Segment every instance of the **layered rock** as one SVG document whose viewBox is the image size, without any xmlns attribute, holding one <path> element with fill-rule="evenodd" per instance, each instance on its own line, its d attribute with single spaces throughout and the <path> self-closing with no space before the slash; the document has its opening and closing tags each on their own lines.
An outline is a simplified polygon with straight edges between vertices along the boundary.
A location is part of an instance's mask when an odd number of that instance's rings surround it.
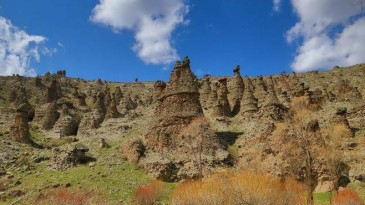
<svg viewBox="0 0 365 205">
<path fill-rule="evenodd" d="M 63 104 L 62 107 L 59 120 L 57 122 L 54 127 L 54 129 L 58 131 L 60 135 L 60 137 L 77 135 L 78 129 L 80 122 L 80 121 L 75 115 L 70 113 L 69 110 L 68 106 L 65 104 Z"/>
<path fill-rule="evenodd" d="M 46 103 L 50 103 L 59 99 L 61 95 L 61 89 L 56 80 L 52 80 L 51 84 L 48 86 L 46 86 L 46 92 L 44 98 L 44 102 Z"/>
<path fill-rule="evenodd" d="M 232 112 L 234 115 L 238 113 L 240 108 L 240 103 L 243 95 L 244 89 L 245 88 L 243 80 L 240 74 L 240 65 L 236 66 L 234 70 L 233 69 L 234 75 L 232 79 L 230 93 L 230 101 L 233 106 L 232 111 Z"/>
<path fill-rule="evenodd" d="M 33 142 L 31 139 L 29 130 L 29 126 L 28 121 L 29 123 L 29 118 L 28 114 L 33 108 L 28 104 L 24 103 L 19 106 L 16 110 L 16 115 L 13 123 L 10 128 L 10 134 L 13 140 L 14 140 L 21 143 L 33 144 Z"/>
<path fill-rule="evenodd" d="M 113 92 L 112 97 L 110 104 L 107 109 L 105 119 L 113 118 L 117 118 L 120 117 L 120 113 L 119 113 L 117 108 L 116 97 L 115 92 L 114 94 Z"/>
<path fill-rule="evenodd" d="M 266 98 L 260 111 L 262 116 L 268 118 L 275 120 L 282 120 L 285 118 L 285 114 L 288 112 L 288 108 L 285 107 L 278 99 L 274 89 L 273 85 L 270 85 L 268 90 Z"/>
<path fill-rule="evenodd" d="M 120 104 L 120 100 L 123 98 L 123 94 L 121 90 L 120 86 L 117 86 L 115 90 L 115 100 L 118 106 Z"/>
<path fill-rule="evenodd" d="M 246 86 L 244 92 L 243 97 L 240 104 L 240 111 L 241 115 L 246 116 L 251 116 L 258 111 L 258 100 L 255 98 L 251 89 L 251 86 Z"/>
<path fill-rule="evenodd" d="M 223 79 L 219 79 L 218 83 L 217 96 L 217 100 L 213 108 L 213 115 L 216 116 L 230 116 L 231 114 L 231 110 L 230 105 L 228 99 L 227 79 L 225 78 L 221 78 Z"/>
<path fill-rule="evenodd" d="M 87 131 L 91 128 L 92 129 L 99 128 L 101 124 L 104 120 L 105 119 L 106 109 L 104 103 L 105 94 L 103 92 L 99 92 L 96 97 L 96 101 L 94 105 L 94 107 L 91 113 L 87 113 L 82 120 L 80 124 L 80 130 L 82 130 L 84 132 L 89 132 Z"/>
<path fill-rule="evenodd" d="M 208 169 L 210 169 L 217 164 L 221 163 L 228 157 L 228 153 L 222 149 L 218 139 L 209 128 L 209 124 L 205 119 L 199 99 L 199 93 L 196 78 L 190 70 L 189 58 L 185 58 L 182 64 L 179 62 L 176 63 L 166 87 L 158 99 L 155 111 L 154 121 L 148 132 L 144 137 L 145 143 L 145 151 L 144 156 L 139 161 L 140 165 L 148 172 L 158 179 L 169 181 L 173 181 L 191 177 L 197 177 L 200 173 L 196 165 L 198 162 L 192 156 L 200 154 L 202 159 L 201 163 Z M 126 154 L 134 157 L 130 160 L 134 161 L 138 160 L 140 153 L 131 151 L 129 150 Z M 132 145 L 141 150 L 140 144 L 133 141 Z M 196 169 L 191 169 L 192 165 Z"/>
<path fill-rule="evenodd" d="M 163 91 L 166 87 L 166 83 L 162 81 L 156 81 L 154 85 L 153 103 L 154 102 L 156 103 L 157 101 L 163 93 Z"/>
<path fill-rule="evenodd" d="M 57 105 L 56 101 L 52 101 L 54 102 L 49 103 L 45 111 L 45 113 L 41 123 L 42 128 L 46 130 L 51 130 L 59 118 L 60 114 L 57 110 Z"/>
<path fill-rule="evenodd" d="M 212 102 L 210 102 L 211 97 L 210 97 L 212 92 L 210 80 L 210 76 L 208 75 L 207 75 L 202 79 L 202 83 L 199 91 L 200 95 L 200 102 L 202 106 L 205 110 L 210 109 L 212 105 Z"/>
</svg>

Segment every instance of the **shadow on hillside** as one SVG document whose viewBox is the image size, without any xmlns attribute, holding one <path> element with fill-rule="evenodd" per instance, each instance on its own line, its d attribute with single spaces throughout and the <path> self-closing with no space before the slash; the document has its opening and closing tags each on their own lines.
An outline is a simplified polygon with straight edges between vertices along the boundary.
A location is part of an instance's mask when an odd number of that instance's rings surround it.
<svg viewBox="0 0 365 205">
<path fill-rule="evenodd" d="M 243 132 L 236 132 L 226 131 L 224 132 L 217 132 L 218 138 L 219 138 L 221 143 L 226 146 L 233 145 L 236 141 L 238 137 L 238 136 L 243 134 Z"/>
</svg>

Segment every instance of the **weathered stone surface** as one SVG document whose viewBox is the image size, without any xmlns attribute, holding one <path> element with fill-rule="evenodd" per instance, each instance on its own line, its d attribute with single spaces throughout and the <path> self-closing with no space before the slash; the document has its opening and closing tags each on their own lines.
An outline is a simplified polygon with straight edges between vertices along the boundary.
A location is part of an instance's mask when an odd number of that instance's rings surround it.
<svg viewBox="0 0 365 205">
<path fill-rule="evenodd" d="M 285 114 L 288 112 L 288 108 L 285 107 L 279 100 L 276 95 L 275 90 L 273 87 L 273 85 L 270 85 L 268 90 L 266 98 L 261 109 L 260 110 L 262 116 L 268 118 L 270 118 L 274 120 L 282 120 L 285 118 Z"/>
<path fill-rule="evenodd" d="M 251 89 L 251 86 L 246 86 L 245 89 L 240 105 L 240 111 L 241 115 L 246 116 L 250 116 L 258 111 L 258 100 L 255 98 Z M 248 82 L 249 82 L 248 78 L 247 81 Z"/>
<path fill-rule="evenodd" d="M 235 115 L 239 112 L 240 106 L 240 104 L 244 91 L 245 88 L 243 80 L 240 74 L 240 65 L 236 66 L 234 70 L 234 75 L 231 84 L 230 94 L 230 98 L 229 100 L 231 105 L 233 105 L 232 111 L 233 115 Z"/>
<path fill-rule="evenodd" d="M 68 108 L 66 104 L 63 104 L 62 107 L 60 117 L 56 124 L 55 123 L 54 129 L 58 131 L 60 135 L 60 137 L 77 135 L 78 130 L 80 122 L 80 120 L 75 115 L 70 113 Z"/>
<path fill-rule="evenodd" d="M 228 99 L 227 78 L 221 78 L 223 79 L 219 79 L 217 94 L 217 100 L 213 108 L 213 116 L 219 116 L 217 117 L 226 116 L 231 116 L 231 110 L 230 105 Z"/>
<path fill-rule="evenodd" d="M 60 114 L 57 110 L 57 105 L 56 101 L 52 101 L 54 102 L 49 103 L 46 110 L 45 109 L 45 114 L 42 120 L 41 125 L 42 123 L 42 128 L 46 130 L 51 130 L 59 118 Z"/>
<path fill-rule="evenodd" d="M 58 80 L 52 80 L 51 84 L 47 86 L 46 87 L 46 92 L 44 98 L 44 102 L 46 103 L 50 103 L 57 100 L 61 97 L 62 93 L 61 94 L 61 89 L 57 81 Z"/>
<path fill-rule="evenodd" d="M 64 170 L 77 166 L 78 164 L 82 164 L 86 163 L 90 161 L 95 161 L 95 159 L 91 157 L 86 155 L 86 153 L 90 150 L 85 145 L 81 144 L 76 144 L 76 145 L 72 147 L 65 150 L 54 150 L 54 155 L 50 160 L 48 164 L 49 169 L 60 170 Z"/>
<path fill-rule="evenodd" d="M 133 163 L 138 163 L 140 158 L 144 155 L 145 149 L 141 139 L 139 138 L 134 138 L 126 141 L 121 147 L 122 154 L 124 158 Z"/>
<path fill-rule="evenodd" d="M 205 119 L 200 103 L 197 82 L 196 78 L 190 69 L 189 59 L 186 57 L 182 63 L 177 62 L 173 70 L 168 83 L 158 99 L 156 107 L 154 121 L 148 132 L 144 138 L 146 150 L 143 157 L 139 160 L 139 164 L 150 174 L 162 180 L 169 181 L 174 181 L 189 177 L 184 166 L 190 162 L 197 163 L 196 159 L 192 159 L 192 155 L 196 155 L 201 154 L 204 161 L 205 166 L 210 167 L 223 162 L 228 157 L 228 153 L 223 150 L 218 139 L 210 129 L 209 124 Z M 139 156 L 138 151 L 132 151 L 132 156 Z M 135 143 L 135 147 L 139 147 L 141 143 Z M 137 157 L 132 157 L 130 160 L 136 161 Z M 195 177 L 200 173 L 196 173 L 192 175 Z"/>
<path fill-rule="evenodd" d="M 118 106 L 120 104 L 120 100 L 123 98 L 123 94 L 121 90 L 120 86 L 117 86 L 115 90 L 115 100 Z"/>
<path fill-rule="evenodd" d="M 105 119 L 113 118 L 117 118 L 120 117 L 121 114 L 118 111 L 117 106 L 115 93 L 113 93 L 112 96 L 111 102 L 107 109 Z"/>
<path fill-rule="evenodd" d="M 16 113 L 15 119 L 13 123 L 10 128 L 10 134 L 13 140 L 14 140 L 21 143 L 33 144 L 33 142 L 30 137 L 29 126 L 28 121 L 29 123 L 29 119 L 28 115 L 29 111 L 33 109 L 29 104 L 24 103 L 17 108 Z"/>
<path fill-rule="evenodd" d="M 99 128 L 102 122 L 104 121 L 106 113 L 106 109 L 104 103 L 105 94 L 103 92 L 99 92 L 97 95 L 95 104 L 93 109 L 91 113 L 87 113 L 83 118 L 81 121 L 80 126 L 80 130 L 82 130 L 82 132 L 87 132 L 90 128 L 92 129 Z"/>
</svg>

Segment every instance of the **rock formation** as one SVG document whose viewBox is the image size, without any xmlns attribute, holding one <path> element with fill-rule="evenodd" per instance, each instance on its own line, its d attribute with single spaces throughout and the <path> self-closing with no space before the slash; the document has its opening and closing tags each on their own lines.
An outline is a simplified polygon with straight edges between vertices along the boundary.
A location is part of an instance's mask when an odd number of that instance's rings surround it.
<svg viewBox="0 0 365 205">
<path fill-rule="evenodd" d="M 162 81 L 156 81 L 154 85 L 154 94 L 153 101 L 156 102 L 157 102 L 157 99 L 160 98 L 161 94 L 162 96 L 163 91 L 166 87 L 166 83 Z"/>
<path fill-rule="evenodd" d="M 121 90 L 120 86 L 117 86 L 115 90 L 115 100 L 118 106 L 120 104 L 120 100 L 123 98 L 123 94 Z"/>
<path fill-rule="evenodd" d="M 78 129 L 80 122 L 78 118 L 69 112 L 69 109 L 67 105 L 63 103 L 62 107 L 59 120 L 57 122 L 54 127 L 54 129 L 58 131 L 60 135 L 60 137 L 68 136 L 77 135 Z"/>
<path fill-rule="evenodd" d="M 212 91 L 210 83 L 210 77 L 211 76 L 207 75 L 202 79 L 202 83 L 200 89 L 200 102 L 202 106 L 205 110 L 210 109 L 212 105 L 212 102 L 210 102 L 211 96 Z"/>
<path fill-rule="evenodd" d="M 52 101 L 54 102 L 49 103 L 46 110 L 45 111 L 44 117 L 43 117 L 41 125 L 43 129 L 47 130 L 51 130 L 59 118 L 60 115 L 58 111 L 57 110 L 57 105 L 56 101 Z"/>
<path fill-rule="evenodd" d="M 231 114 L 231 110 L 228 99 L 227 79 L 225 78 L 221 78 L 223 79 L 219 79 L 218 87 L 217 92 L 217 100 L 213 108 L 213 115 L 216 116 L 220 117 L 221 116 L 230 116 Z"/>
<path fill-rule="evenodd" d="M 260 111 L 263 117 L 268 117 L 274 120 L 283 120 L 285 115 L 286 114 L 288 110 L 279 100 L 276 95 L 275 90 L 272 84 L 270 84 L 268 90 L 267 95 L 264 102 L 262 107 Z"/>
<path fill-rule="evenodd" d="M 32 144 L 33 144 L 33 142 L 30 137 L 29 126 L 28 121 L 29 123 L 29 118 L 28 114 L 33 108 L 28 104 L 24 103 L 19 106 L 16 110 L 16 114 L 15 119 L 13 123 L 10 128 L 10 134 L 14 140 L 21 143 Z"/>
<path fill-rule="evenodd" d="M 56 100 L 58 100 L 61 94 L 61 88 L 59 86 L 57 81 L 56 80 L 52 80 L 51 84 L 48 86 L 46 86 L 46 92 L 44 98 L 44 102 L 46 103 L 50 103 Z"/>
<path fill-rule="evenodd" d="M 117 118 L 120 117 L 120 114 L 117 109 L 116 96 L 114 92 L 112 95 L 112 97 L 111 102 L 107 109 L 105 119 L 113 118 Z"/>
<path fill-rule="evenodd" d="M 104 103 L 105 94 L 103 92 L 99 92 L 96 97 L 96 101 L 93 109 L 91 113 L 87 113 L 83 118 L 80 124 L 80 130 L 84 131 L 82 132 L 88 132 L 90 128 L 91 129 L 99 128 L 101 124 L 104 120 L 105 119 L 106 109 Z"/>
<path fill-rule="evenodd" d="M 240 104 L 240 111 L 241 115 L 246 116 L 252 116 L 252 114 L 257 112 L 258 110 L 258 100 L 255 98 L 251 89 L 251 86 L 246 86 L 244 92 L 243 97 Z"/>
<path fill-rule="evenodd" d="M 90 161 L 95 161 L 95 159 L 87 155 L 88 150 L 89 152 L 89 148 L 82 144 L 76 144 L 74 147 L 68 148 L 65 150 L 60 150 L 54 151 L 54 155 L 50 160 L 48 164 L 48 167 L 53 170 L 65 170 L 76 166 L 80 164 L 86 163 Z"/>
<path fill-rule="evenodd" d="M 199 154 L 202 160 L 200 163 L 210 169 L 214 167 L 214 164 L 221 163 L 228 157 L 228 153 L 222 149 L 218 139 L 211 130 L 209 132 L 209 124 L 205 119 L 199 99 L 199 93 L 196 78 L 191 71 L 189 58 L 185 58 L 181 65 L 180 61 L 176 63 L 166 87 L 158 99 L 155 111 L 154 121 L 148 132 L 144 137 L 145 145 L 145 151 L 144 156 L 139 161 L 140 165 L 148 172 L 159 179 L 167 181 L 173 181 L 185 178 L 196 177 L 201 173 L 197 168 L 196 164 L 199 163 L 192 156 Z M 128 155 L 136 156 L 129 160 L 136 161 L 140 155 L 137 151 L 132 153 L 130 150 L 125 154 L 133 153 Z M 132 145 L 141 150 L 140 146 L 135 141 Z"/>
<path fill-rule="evenodd" d="M 230 101 L 233 106 L 232 112 L 234 115 L 238 113 L 240 108 L 240 103 L 243 95 L 244 89 L 245 88 L 243 80 L 240 74 L 240 65 L 236 66 L 234 70 L 233 69 L 234 75 L 232 81 L 231 92 L 230 90 L 231 96 L 230 94 L 231 98 Z"/>
<path fill-rule="evenodd" d="M 338 108 L 336 112 L 334 117 L 332 119 L 332 123 L 336 128 L 336 126 L 340 126 L 347 132 L 349 136 L 354 136 L 354 134 L 351 128 L 347 119 L 347 108 L 345 107 L 340 107 L 342 108 Z"/>
</svg>

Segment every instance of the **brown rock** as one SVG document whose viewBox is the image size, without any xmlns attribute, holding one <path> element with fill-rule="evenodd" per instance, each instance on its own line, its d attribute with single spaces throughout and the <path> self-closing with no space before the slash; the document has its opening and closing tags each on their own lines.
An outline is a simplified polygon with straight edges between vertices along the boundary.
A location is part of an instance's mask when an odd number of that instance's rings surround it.
<svg viewBox="0 0 365 205">
<path fill-rule="evenodd" d="M 227 79 L 225 78 L 223 78 L 219 80 L 217 93 L 217 97 L 218 97 L 213 109 L 213 116 L 219 116 L 217 117 L 226 116 L 231 116 L 231 110 L 228 99 Z"/>
<path fill-rule="evenodd" d="M 60 114 L 57 110 L 57 105 L 56 101 L 52 101 L 54 102 L 48 104 L 46 111 L 41 123 L 42 124 L 42 128 L 46 130 L 51 130 L 59 118 Z"/>
<path fill-rule="evenodd" d="M 138 160 L 140 165 L 149 173 L 159 179 L 167 181 L 172 181 L 190 177 L 184 165 L 190 162 L 195 162 L 191 155 L 197 154 L 197 150 L 201 146 L 202 158 L 209 167 L 221 162 L 228 157 L 228 153 L 223 150 L 218 139 L 209 128 L 209 124 L 204 117 L 200 103 L 196 77 L 190 70 L 189 59 L 185 58 L 182 64 L 177 62 L 171 74 L 170 79 L 158 100 L 156 107 L 154 119 L 155 120 L 144 138 L 146 151 L 145 156 Z M 195 172 L 194 176 L 198 175 Z"/>
<path fill-rule="evenodd" d="M 239 71 L 240 71 L 240 66 L 236 66 L 234 70 L 234 74 L 231 85 L 232 84 L 230 93 L 231 93 L 230 97 L 230 101 L 233 106 L 232 112 L 234 115 L 238 113 L 240 108 L 240 104 L 243 94 L 245 88 L 244 83 Z"/>
<path fill-rule="evenodd" d="M 126 141 L 121 147 L 122 156 L 132 163 L 138 163 L 139 160 L 143 155 L 145 151 L 145 148 L 143 144 L 141 139 L 137 138 L 133 138 Z"/>
<path fill-rule="evenodd" d="M 111 102 L 107 109 L 105 119 L 113 118 L 117 118 L 120 117 L 120 114 L 117 109 L 117 106 L 115 93 L 113 93 L 112 96 Z"/>
<path fill-rule="evenodd" d="M 66 104 L 63 104 L 62 107 L 60 117 L 54 127 L 55 130 L 59 131 L 60 135 L 60 137 L 69 136 L 73 136 L 77 135 L 78 130 L 80 122 L 80 120 L 74 115 L 70 113 L 68 108 Z"/>
<path fill-rule="evenodd" d="M 121 90 L 120 86 L 117 86 L 115 90 L 115 100 L 118 106 L 120 104 L 120 100 L 123 98 L 123 94 Z"/>
<path fill-rule="evenodd" d="M 244 116 L 250 116 L 258 111 L 258 101 L 254 96 L 252 91 L 250 87 L 252 86 L 246 86 L 245 89 L 243 96 L 243 99 L 241 100 L 240 107 L 240 113 Z"/>
<path fill-rule="evenodd" d="M 10 134 L 15 141 L 28 144 L 33 144 L 33 142 L 30 137 L 29 126 L 28 121 L 29 123 L 29 120 L 28 115 L 29 111 L 33 109 L 29 104 L 24 103 L 17 108 L 16 113 L 15 119 L 11 127 L 10 128 Z"/>
</svg>

